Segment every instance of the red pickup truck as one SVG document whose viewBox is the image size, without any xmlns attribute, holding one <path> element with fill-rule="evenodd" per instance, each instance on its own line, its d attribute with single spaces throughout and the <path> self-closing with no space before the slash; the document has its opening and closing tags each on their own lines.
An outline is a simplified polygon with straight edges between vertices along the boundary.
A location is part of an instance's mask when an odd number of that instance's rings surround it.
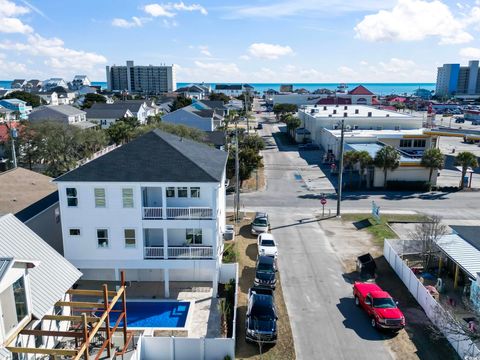
<svg viewBox="0 0 480 360">
<path fill-rule="evenodd" d="M 353 288 L 353 293 L 356 305 L 362 307 L 367 313 L 371 319 L 371 323 L 372 327 L 377 328 L 391 329 L 397 331 L 403 329 L 405 326 L 405 317 L 397 305 L 388 292 L 383 291 L 379 286 L 373 283 L 369 283 L 355 282 Z"/>
</svg>

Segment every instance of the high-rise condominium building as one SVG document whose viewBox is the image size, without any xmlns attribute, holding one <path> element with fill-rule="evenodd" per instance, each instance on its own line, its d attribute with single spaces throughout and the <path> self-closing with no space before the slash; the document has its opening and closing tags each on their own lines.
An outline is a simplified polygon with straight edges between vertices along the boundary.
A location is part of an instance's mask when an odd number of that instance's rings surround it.
<svg viewBox="0 0 480 360">
<path fill-rule="evenodd" d="M 151 65 L 145 66 L 135 66 L 133 61 L 127 61 L 125 66 L 106 66 L 107 85 L 109 90 L 116 91 L 126 91 L 133 93 L 154 94 L 158 94 L 175 91 L 176 87 L 175 65 L 167 66 L 168 65 L 156 66 Z"/>
<path fill-rule="evenodd" d="M 460 64 L 445 64 L 441 67 L 438 68 L 436 87 L 436 95 L 441 96 L 453 95 L 476 96 L 480 95 L 479 62 L 478 60 L 469 61 L 468 66 L 460 66 Z"/>
</svg>

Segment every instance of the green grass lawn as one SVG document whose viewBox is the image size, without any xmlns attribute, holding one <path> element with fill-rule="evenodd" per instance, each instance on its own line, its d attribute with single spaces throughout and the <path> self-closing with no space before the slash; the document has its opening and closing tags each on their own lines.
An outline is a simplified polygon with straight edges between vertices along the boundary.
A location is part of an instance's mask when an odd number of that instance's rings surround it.
<svg viewBox="0 0 480 360">
<path fill-rule="evenodd" d="M 362 228 L 359 230 L 364 230 L 372 234 L 375 244 L 382 247 L 385 238 L 397 238 L 397 236 L 393 230 L 387 225 L 391 222 L 420 222 L 426 219 L 425 215 L 416 214 L 408 215 L 403 215 L 389 214 L 381 215 L 379 223 L 369 214 L 346 214 L 342 216 L 342 220 L 355 223 Z"/>
</svg>

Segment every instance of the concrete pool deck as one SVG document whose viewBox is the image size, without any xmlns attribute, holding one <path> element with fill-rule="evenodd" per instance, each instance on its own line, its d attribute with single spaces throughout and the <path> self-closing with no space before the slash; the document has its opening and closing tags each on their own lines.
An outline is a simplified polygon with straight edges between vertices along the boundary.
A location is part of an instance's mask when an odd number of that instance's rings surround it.
<svg viewBox="0 0 480 360">
<path fill-rule="evenodd" d="M 164 290 L 163 282 L 132 282 L 126 291 L 127 295 L 127 300 L 144 299 L 152 299 L 177 301 L 192 301 L 194 304 L 192 313 L 188 315 L 191 317 L 188 326 L 188 337 L 196 338 L 201 337 L 206 337 L 210 338 L 221 337 L 220 320 L 220 315 L 217 298 L 212 298 L 212 290 L 211 283 L 207 282 L 170 282 L 170 298 L 163 298 Z M 96 289 L 101 288 L 102 284 L 107 284 L 109 288 L 113 290 L 118 283 L 109 281 L 105 282 L 99 281 L 91 281 L 83 280 L 78 282 L 78 289 Z M 184 336 L 186 335 L 174 330 L 153 331 L 156 336 Z M 87 297 L 75 296 L 75 301 L 94 301 L 92 297 Z"/>
</svg>

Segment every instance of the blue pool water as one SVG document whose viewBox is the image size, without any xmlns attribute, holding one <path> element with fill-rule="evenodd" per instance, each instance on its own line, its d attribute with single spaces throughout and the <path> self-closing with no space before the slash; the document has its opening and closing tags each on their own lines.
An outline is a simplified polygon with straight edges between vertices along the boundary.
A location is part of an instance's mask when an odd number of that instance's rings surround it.
<svg viewBox="0 0 480 360">
<path fill-rule="evenodd" d="M 184 327 L 187 318 L 190 302 L 175 302 L 153 301 L 129 301 L 127 304 L 127 321 L 128 327 L 149 328 L 172 327 Z M 117 320 L 119 313 L 112 312 L 110 316 L 110 324 L 113 326 Z M 116 305 L 114 309 L 118 308 Z"/>
</svg>

